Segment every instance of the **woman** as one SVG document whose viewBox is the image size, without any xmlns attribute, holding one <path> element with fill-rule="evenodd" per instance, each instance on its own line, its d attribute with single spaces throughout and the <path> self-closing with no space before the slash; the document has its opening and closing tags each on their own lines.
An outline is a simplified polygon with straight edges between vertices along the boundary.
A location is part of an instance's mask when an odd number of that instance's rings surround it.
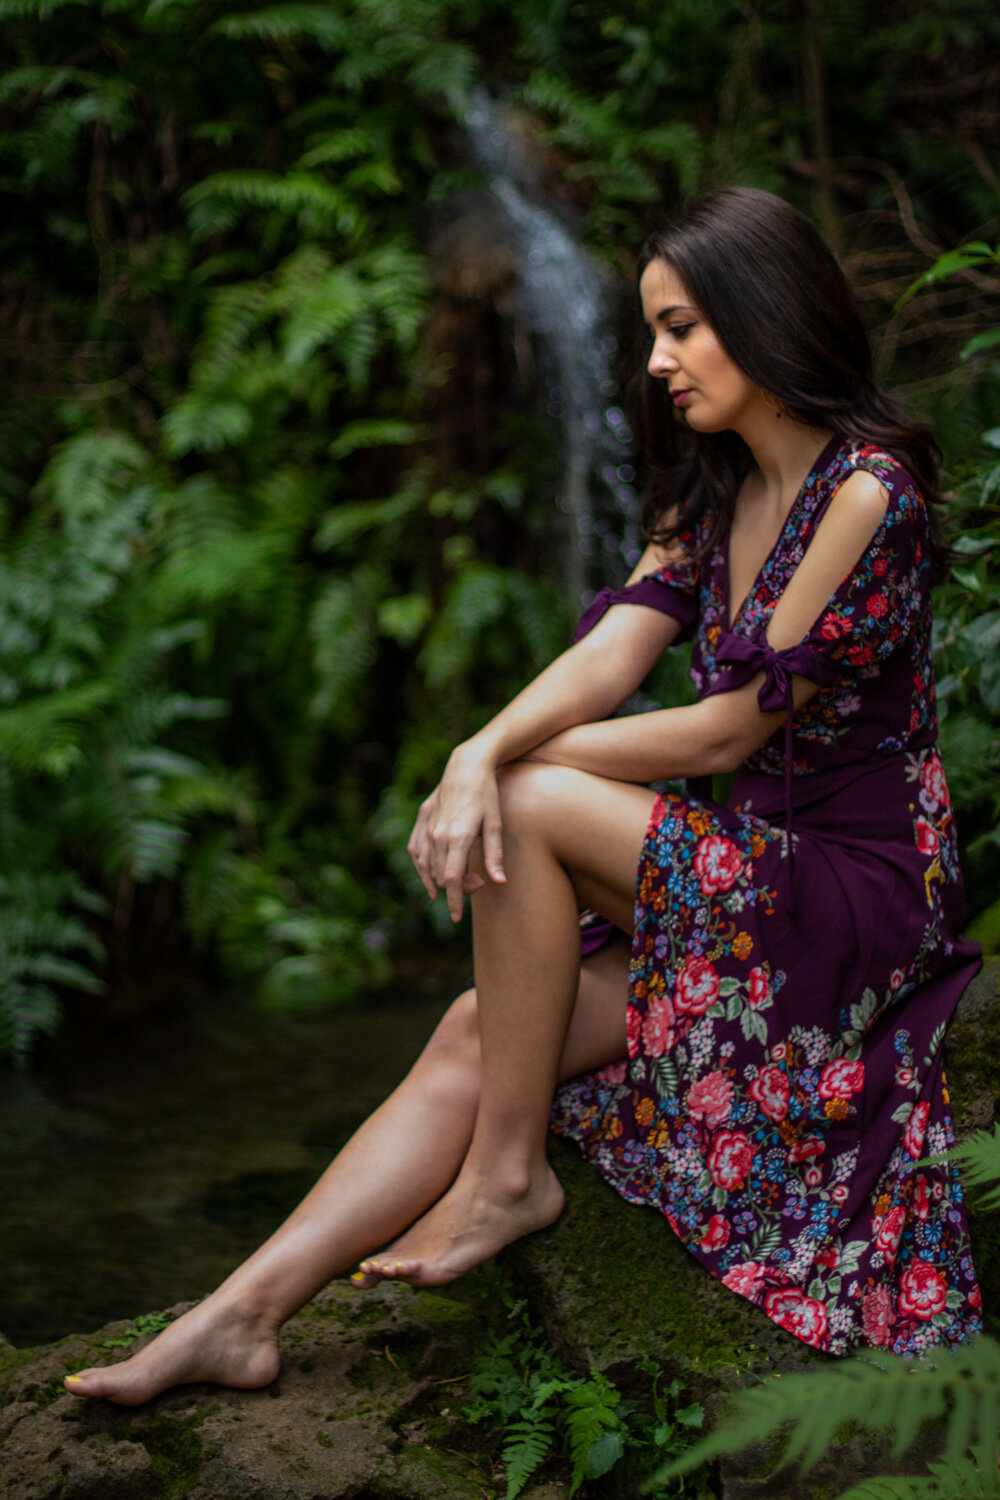
<svg viewBox="0 0 1000 1500">
<path fill-rule="evenodd" d="M 454 921 L 472 898 L 476 988 L 454 1002 L 407 1079 L 360 1129 L 283 1227 L 215 1292 L 128 1361 L 68 1377 L 68 1390 L 134 1405 L 174 1382 L 204 1380 L 255 1388 L 276 1376 L 279 1326 L 333 1277 L 360 1263 L 354 1283 L 442 1284 L 559 1215 L 564 1195 L 544 1156 L 551 1103 L 555 1129 L 573 1137 L 625 1199 L 657 1207 L 707 1269 L 805 1342 L 838 1353 L 862 1343 L 915 1352 L 978 1330 L 979 1304 L 957 1178 L 951 1168 L 921 1164 L 952 1139 L 940 1055 L 942 1031 L 978 962 L 978 949 L 960 937 L 961 890 L 947 790 L 937 753 L 929 647 L 929 585 L 945 556 L 934 508 L 936 472 L 931 441 L 874 383 L 867 339 L 841 272 L 813 228 L 781 199 L 749 189 L 712 193 L 643 253 L 639 292 L 650 341 L 637 422 L 653 470 L 649 546 L 625 590 L 603 593 L 587 613 L 581 638 L 480 732 L 453 752 L 440 784 L 423 805 L 408 848 L 430 897 L 443 890 Z M 671 642 L 693 631 L 697 704 L 611 720 Z M 738 772 L 728 806 L 713 801 L 705 777 Z M 647 782 L 697 777 L 686 795 L 654 795 Z M 585 925 L 582 964 L 578 907 L 606 920 Z"/>
</svg>

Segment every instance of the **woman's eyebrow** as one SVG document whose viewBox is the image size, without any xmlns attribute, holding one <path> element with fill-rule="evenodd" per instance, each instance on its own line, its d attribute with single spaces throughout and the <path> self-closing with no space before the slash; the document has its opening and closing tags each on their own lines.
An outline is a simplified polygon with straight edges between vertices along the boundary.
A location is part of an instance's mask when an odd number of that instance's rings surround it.
<svg viewBox="0 0 1000 1500">
<path fill-rule="evenodd" d="M 671 305 L 656 312 L 651 321 L 659 322 L 678 312 L 693 313 L 696 309 L 688 305 Z"/>
</svg>

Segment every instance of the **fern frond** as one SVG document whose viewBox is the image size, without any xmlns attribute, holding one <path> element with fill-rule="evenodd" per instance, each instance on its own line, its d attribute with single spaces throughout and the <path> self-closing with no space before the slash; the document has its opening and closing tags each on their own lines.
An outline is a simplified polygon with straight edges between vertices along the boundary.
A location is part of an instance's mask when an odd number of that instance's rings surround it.
<svg viewBox="0 0 1000 1500">
<path fill-rule="evenodd" d="M 323 177 L 300 170 L 282 175 L 261 170 L 234 170 L 214 174 L 185 192 L 183 201 L 189 213 L 191 230 L 196 239 L 203 239 L 233 227 L 244 213 L 260 209 L 276 211 L 282 218 L 295 221 L 303 233 L 310 234 L 329 232 L 333 227 L 343 234 L 353 234 L 361 225 L 361 215 L 357 204 L 343 191 Z"/>
<path fill-rule="evenodd" d="M 539 1413 L 534 1416 L 510 1423 L 507 1428 L 507 1437 L 501 1455 L 506 1468 L 507 1478 L 506 1500 L 515 1500 L 530 1477 L 555 1449 L 555 1426 L 551 1419 Z"/>
<path fill-rule="evenodd" d="M 700 1443 L 659 1471 L 657 1478 L 665 1480 L 689 1472 L 718 1456 L 777 1435 L 787 1424 L 790 1428 L 781 1463 L 800 1460 L 806 1469 L 818 1461 L 842 1423 L 851 1423 L 870 1431 L 893 1431 L 893 1451 L 900 1455 L 913 1442 L 922 1424 L 946 1415 L 945 1462 L 957 1462 L 970 1443 L 991 1442 L 1000 1427 L 1000 1343 L 985 1336 L 957 1348 L 934 1353 L 933 1360 L 919 1361 L 872 1352 L 822 1369 L 753 1387 L 738 1396 L 726 1416 Z"/>
<path fill-rule="evenodd" d="M 927 1475 L 874 1478 L 852 1488 L 841 1496 L 839 1500 L 996 1500 L 1000 1493 L 1000 1473 L 992 1446 L 984 1446 L 977 1449 L 974 1455 L 964 1457 L 953 1463 L 929 1462 Z"/>
<path fill-rule="evenodd" d="M 997 1123 L 992 1134 L 984 1130 L 979 1131 L 949 1150 L 948 1158 L 957 1164 L 962 1175 L 963 1188 L 980 1187 L 986 1184 L 992 1184 L 990 1190 L 977 1197 L 975 1205 L 978 1210 L 985 1211 L 1000 1209 L 1000 1123 Z"/>
<path fill-rule="evenodd" d="M 337 12 L 332 5 L 302 4 L 290 3 L 223 17 L 209 29 L 208 35 L 221 34 L 232 40 L 251 38 L 268 41 L 311 41 L 327 51 L 336 51 L 350 44 L 352 37 L 352 23 L 348 16 Z"/>
<path fill-rule="evenodd" d="M 366 419 L 348 423 L 342 428 L 328 450 L 331 458 L 340 460 L 358 451 L 395 445 L 406 445 L 417 441 L 425 435 L 426 429 L 405 421 L 389 419 Z"/>
<path fill-rule="evenodd" d="M 615 1453 L 607 1468 L 622 1454 L 621 1442 L 601 1445 L 603 1440 L 619 1428 L 619 1419 L 615 1409 L 621 1401 L 620 1393 L 600 1372 L 592 1371 L 590 1379 L 580 1383 L 576 1389 L 566 1392 L 564 1399 L 566 1410 L 566 1431 L 572 1467 L 570 1494 L 574 1494 L 586 1477 L 596 1477 L 596 1472 L 605 1472 L 599 1466 L 613 1449 Z"/>
<path fill-rule="evenodd" d="M 461 116 L 470 103 L 472 91 L 479 70 L 476 54 L 466 42 L 452 40 L 434 40 L 422 48 L 417 60 L 409 70 L 408 81 L 418 96 L 443 98 L 456 116 Z"/>
<path fill-rule="evenodd" d="M 507 580 L 500 570 L 481 566 L 467 568 L 454 582 L 421 652 L 420 663 L 431 686 L 440 687 L 454 680 L 466 670 L 476 650 L 477 637 L 484 627 L 500 620 L 504 615 L 508 601 Z"/>
</svg>

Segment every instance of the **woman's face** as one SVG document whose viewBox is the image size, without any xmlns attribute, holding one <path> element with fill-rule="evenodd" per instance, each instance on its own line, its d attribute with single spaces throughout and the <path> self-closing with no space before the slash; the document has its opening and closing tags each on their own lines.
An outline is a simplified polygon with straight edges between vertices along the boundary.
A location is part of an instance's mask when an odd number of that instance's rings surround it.
<svg viewBox="0 0 1000 1500">
<path fill-rule="evenodd" d="M 650 376 L 667 382 L 674 405 L 682 411 L 689 425 L 699 431 L 714 432 L 741 427 L 746 416 L 759 410 L 762 393 L 746 374 L 735 364 L 672 267 L 660 258 L 647 265 L 639 284 L 644 319 L 654 340 L 647 367 Z"/>
</svg>

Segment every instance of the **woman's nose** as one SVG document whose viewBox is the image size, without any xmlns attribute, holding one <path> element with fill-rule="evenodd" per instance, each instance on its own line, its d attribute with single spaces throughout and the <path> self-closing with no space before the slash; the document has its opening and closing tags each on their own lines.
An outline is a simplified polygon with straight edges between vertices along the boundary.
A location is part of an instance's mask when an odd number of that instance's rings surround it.
<svg viewBox="0 0 1000 1500">
<path fill-rule="evenodd" d="M 653 378 L 670 374 L 677 366 L 676 360 L 671 352 L 660 340 L 655 340 L 647 364 L 648 372 Z"/>
</svg>

